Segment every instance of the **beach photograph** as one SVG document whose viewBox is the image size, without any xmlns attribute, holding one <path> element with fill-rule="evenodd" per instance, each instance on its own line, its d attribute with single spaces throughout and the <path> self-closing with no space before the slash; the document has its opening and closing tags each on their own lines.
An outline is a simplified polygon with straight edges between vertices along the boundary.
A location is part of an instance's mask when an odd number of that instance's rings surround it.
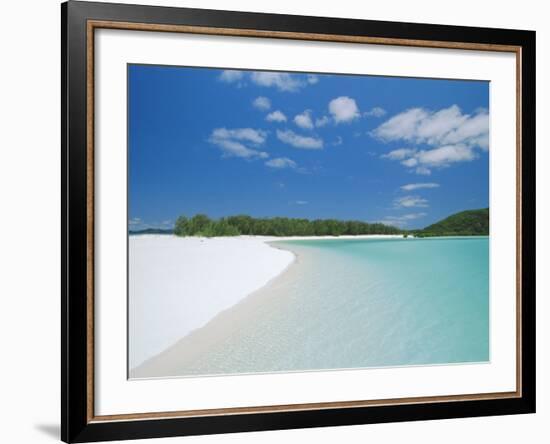
<svg viewBox="0 0 550 444">
<path fill-rule="evenodd" d="M 130 64 L 128 68 L 128 379 L 230 376 L 284 372 L 332 371 L 404 366 L 453 365 L 490 362 L 489 231 L 489 82 L 329 73 L 285 72 L 156 65 Z"/>
</svg>

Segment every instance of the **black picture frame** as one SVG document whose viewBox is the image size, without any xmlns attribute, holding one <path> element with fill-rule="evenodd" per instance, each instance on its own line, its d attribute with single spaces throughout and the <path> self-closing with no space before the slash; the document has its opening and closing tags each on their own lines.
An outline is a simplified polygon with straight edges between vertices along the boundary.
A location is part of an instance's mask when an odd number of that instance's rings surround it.
<svg viewBox="0 0 550 444">
<path fill-rule="evenodd" d="M 531 413 L 535 412 L 535 113 L 535 32 L 528 31 L 314 17 L 116 4 L 69 1 L 61 5 L 62 102 L 62 158 L 61 163 L 62 215 L 61 336 L 62 342 L 61 381 L 61 439 L 66 442 L 84 442 L 315 427 Z M 90 74 L 87 63 L 87 25 L 90 20 L 169 25 L 178 25 L 340 36 L 365 36 L 384 39 L 404 39 L 417 41 L 458 42 L 491 45 L 511 45 L 520 48 L 521 104 L 521 169 L 520 173 L 521 243 L 519 262 L 521 269 L 520 291 L 522 296 L 520 309 L 521 395 L 511 398 L 443 401 L 270 412 L 254 412 L 225 415 L 96 421 L 90 414 L 89 375 L 92 370 L 88 357 L 90 336 L 93 332 L 93 321 L 89 314 L 89 238 L 88 223 L 90 215 L 87 147 L 89 143 L 87 96 L 87 79 Z"/>
</svg>

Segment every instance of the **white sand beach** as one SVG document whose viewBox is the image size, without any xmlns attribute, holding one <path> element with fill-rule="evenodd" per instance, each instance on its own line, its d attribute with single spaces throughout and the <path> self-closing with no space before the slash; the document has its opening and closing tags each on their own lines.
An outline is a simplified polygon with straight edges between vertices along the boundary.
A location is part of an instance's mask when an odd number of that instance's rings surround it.
<svg viewBox="0 0 550 444">
<path fill-rule="evenodd" d="M 293 253 L 268 245 L 270 241 L 296 239 L 328 239 L 332 237 L 294 237 L 290 238 L 255 236 L 220 237 L 216 238 L 182 237 L 163 235 L 141 235 L 129 237 L 129 368 L 133 369 L 172 346 L 193 331 L 205 325 L 220 313 L 235 305 L 285 271 L 295 259 Z M 362 236 L 341 236 L 337 238 L 378 238 L 401 237 L 401 235 L 366 235 Z"/>
<path fill-rule="evenodd" d="M 129 327 L 130 343 L 129 364 L 130 369 L 164 350 L 192 331 L 204 325 L 217 314 L 238 302 L 247 295 L 260 288 L 284 270 L 293 260 L 293 253 L 273 248 L 264 242 L 267 238 L 248 237 L 222 238 L 202 238 L 194 237 L 182 238 L 164 235 L 129 236 Z"/>
</svg>

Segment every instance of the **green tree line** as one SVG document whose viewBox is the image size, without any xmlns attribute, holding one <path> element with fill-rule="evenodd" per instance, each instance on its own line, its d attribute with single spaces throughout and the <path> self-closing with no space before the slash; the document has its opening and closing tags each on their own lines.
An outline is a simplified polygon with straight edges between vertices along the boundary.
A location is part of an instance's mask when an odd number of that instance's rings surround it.
<svg viewBox="0 0 550 444">
<path fill-rule="evenodd" d="M 180 216 L 175 222 L 174 233 L 179 236 L 202 236 L 206 237 L 250 235 L 281 236 L 329 236 L 375 234 L 399 234 L 403 232 L 397 228 L 379 223 L 370 223 L 353 220 L 319 219 L 313 220 L 298 218 L 275 217 L 271 218 L 256 218 L 246 215 L 239 215 L 213 219 L 204 214 L 197 214 L 192 217 Z"/>
</svg>

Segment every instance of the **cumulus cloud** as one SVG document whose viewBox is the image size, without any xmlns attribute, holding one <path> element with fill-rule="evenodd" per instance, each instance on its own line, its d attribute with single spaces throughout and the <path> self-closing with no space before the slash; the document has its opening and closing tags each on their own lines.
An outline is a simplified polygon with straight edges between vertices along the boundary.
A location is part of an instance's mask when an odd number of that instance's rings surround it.
<svg viewBox="0 0 550 444">
<path fill-rule="evenodd" d="M 224 128 L 217 128 L 213 130 L 212 135 L 213 138 L 231 139 L 244 140 L 256 144 L 263 144 L 267 138 L 267 134 L 265 131 L 249 128 L 228 129 Z"/>
<path fill-rule="evenodd" d="M 219 80 L 226 83 L 232 83 L 237 82 L 243 79 L 244 75 L 245 74 L 241 71 L 237 70 L 223 70 L 219 77 Z"/>
<path fill-rule="evenodd" d="M 229 129 L 225 128 L 217 128 L 212 131 L 209 142 L 219 147 L 222 151 L 224 157 L 237 157 L 249 159 L 258 158 L 268 158 L 268 153 L 255 149 L 264 143 L 267 137 L 267 133 L 265 131 L 248 128 Z"/>
<path fill-rule="evenodd" d="M 253 100 L 253 106 L 259 110 L 264 111 L 268 111 L 271 107 L 271 102 L 268 97 L 260 96 Z"/>
<path fill-rule="evenodd" d="M 287 118 L 284 113 L 283 113 L 279 110 L 277 110 L 270 113 L 266 116 L 266 120 L 270 122 L 286 122 Z"/>
<path fill-rule="evenodd" d="M 307 149 L 323 149 L 323 140 L 319 138 L 304 136 L 295 133 L 291 130 L 284 130 L 286 131 L 277 130 L 277 136 L 279 140 L 296 148 Z"/>
<path fill-rule="evenodd" d="M 394 203 L 394 208 L 405 208 L 424 207 L 428 207 L 428 200 L 419 196 L 408 195 L 402 197 L 396 198 L 393 203 Z"/>
<path fill-rule="evenodd" d="M 421 175 L 431 175 L 431 168 L 441 168 L 448 167 L 454 163 L 471 161 L 477 158 L 478 155 L 473 147 L 461 144 L 456 145 L 447 145 L 432 149 L 423 150 L 402 148 L 403 149 L 394 150 L 380 157 L 392 160 L 399 160 L 401 164 L 409 168 L 417 167 L 413 171 Z"/>
<path fill-rule="evenodd" d="M 285 168 L 296 168 L 297 166 L 296 162 L 290 159 L 285 157 L 280 157 L 282 158 L 274 158 L 269 160 L 265 162 L 265 165 L 272 168 L 282 169 Z"/>
<path fill-rule="evenodd" d="M 417 165 L 418 164 L 418 160 L 416 158 L 412 157 L 413 158 L 406 159 L 402 161 L 401 162 L 402 165 L 409 167 L 413 167 Z"/>
<path fill-rule="evenodd" d="M 237 85 L 239 87 L 245 86 L 249 82 L 262 87 L 272 87 L 285 92 L 295 92 L 305 87 L 317 84 L 319 81 L 319 76 L 311 74 L 293 74 L 282 72 L 248 71 L 231 70 L 225 70 L 219 75 L 218 79 L 223 82 Z"/>
<path fill-rule="evenodd" d="M 464 143 L 470 146 L 478 146 L 484 150 L 489 150 L 489 117 L 486 111 L 483 110 L 476 115 L 465 120 L 463 124 L 445 135 L 443 142 L 453 144 L 460 143 Z"/>
<path fill-rule="evenodd" d="M 329 111 L 333 118 L 336 123 L 350 122 L 360 116 L 359 109 L 354 99 L 346 96 L 341 96 L 330 101 L 329 106 Z"/>
<path fill-rule="evenodd" d="M 431 175 L 431 170 L 426 167 L 420 166 L 415 169 L 416 174 L 423 175 Z"/>
<path fill-rule="evenodd" d="M 426 216 L 427 213 L 422 212 L 420 213 L 412 213 L 399 216 L 387 216 L 380 222 L 387 225 L 392 225 L 401 227 L 407 225 L 409 221 L 415 220 Z"/>
<path fill-rule="evenodd" d="M 322 127 L 327 125 L 330 121 L 329 117 L 327 116 L 322 116 L 321 118 L 317 118 L 315 121 L 315 126 L 318 127 Z"/>
<path fill-rule="evenodd" d="M 472 147 L 464 145 L 449 145 L 430 150 L 422 150 L 415 154 L 415 156 L 420 164 L 433 167 L 438 167 L 447 166 L 452 163 L 459 162 L 470 161 L 477 157 Z"/>
<path fill-rule="evenodd" d="M 489 116 L 487 110 L 479 109 L 473 114 L 463 114 L 460 108 L 455 104 L 447 108 L 436 111 L 432 111 L 421 108 L 413 108 L 396 115 L 391 118 L 372 131 L 373 136 L 384 141 L 397 141 L 402 140 L 416 144 L 426 144 L 431 146 L 452 145 L 457 144 L 488 149 L 489 139 Z"/>
<path fill-rule="evenodd" d="M 402 160 L 413 155 L 416 151 L 417 150 L 405 148 L 401 148 L 388 152 L 390 153 L 384 154 L 380 157 L 385 158 L 387 158 L 391 160 Z"/>
<path fill-rule="evenodd" d="M 294 117 L 294 123 L 301 128 L 306 129 L 313 129 L 314 125 L 311 116 L 311 110 L 306 110 L 299 114 Z"/>
<path fill-rule="evenodd" d="M 438 188 L 440 185 L 437 183 L 410 183 L 412 184 L 407 184 L 400 187 L 402 190 L 407 191 L 411 191 L 419 189 L 427 189 Z"/>
<path fill-rule="evenodd" d="M 319 82 L 319 77 L 317 75 L 309 74 L 307 76 L 307 82 L 310 84 L 315 84 Z"/>
<path fill-rule="evenodd" d="M 260 86 L 269 87 L 274 87 L 281 91 L 296 91 L 306 85 L 305 83 L 295 76 L 287 73 L 271 72 L 259 72 L 252 72 L 250 77 L 252 82 Z"/>
<path fill-rule="evenodd" d="M 427 213 L 421 212 L 423 213 L 418 213 L 408 214 L 401 216 L 402 219 L 407 220 L 412 220 L 417 219 L 423 217 L 427 215 Z"/>
<path fill-rule="evenodd" d="M 363 113 L 364 117 L 373 117 L 378 118 L 382 117 L 387 114 L 386 110 L 380 107 L 373 107 L 373 108 Z"/>
<path fill-rule="evenodd" d="M 255 158 L 268 158 L 268 153 L 249 148 L 245 145 L 243 143 L 232 140 L 212 139 L 212 143 L 217 145 L 223 150 L 225 158 L 226 157 Z"/>
</svg>

